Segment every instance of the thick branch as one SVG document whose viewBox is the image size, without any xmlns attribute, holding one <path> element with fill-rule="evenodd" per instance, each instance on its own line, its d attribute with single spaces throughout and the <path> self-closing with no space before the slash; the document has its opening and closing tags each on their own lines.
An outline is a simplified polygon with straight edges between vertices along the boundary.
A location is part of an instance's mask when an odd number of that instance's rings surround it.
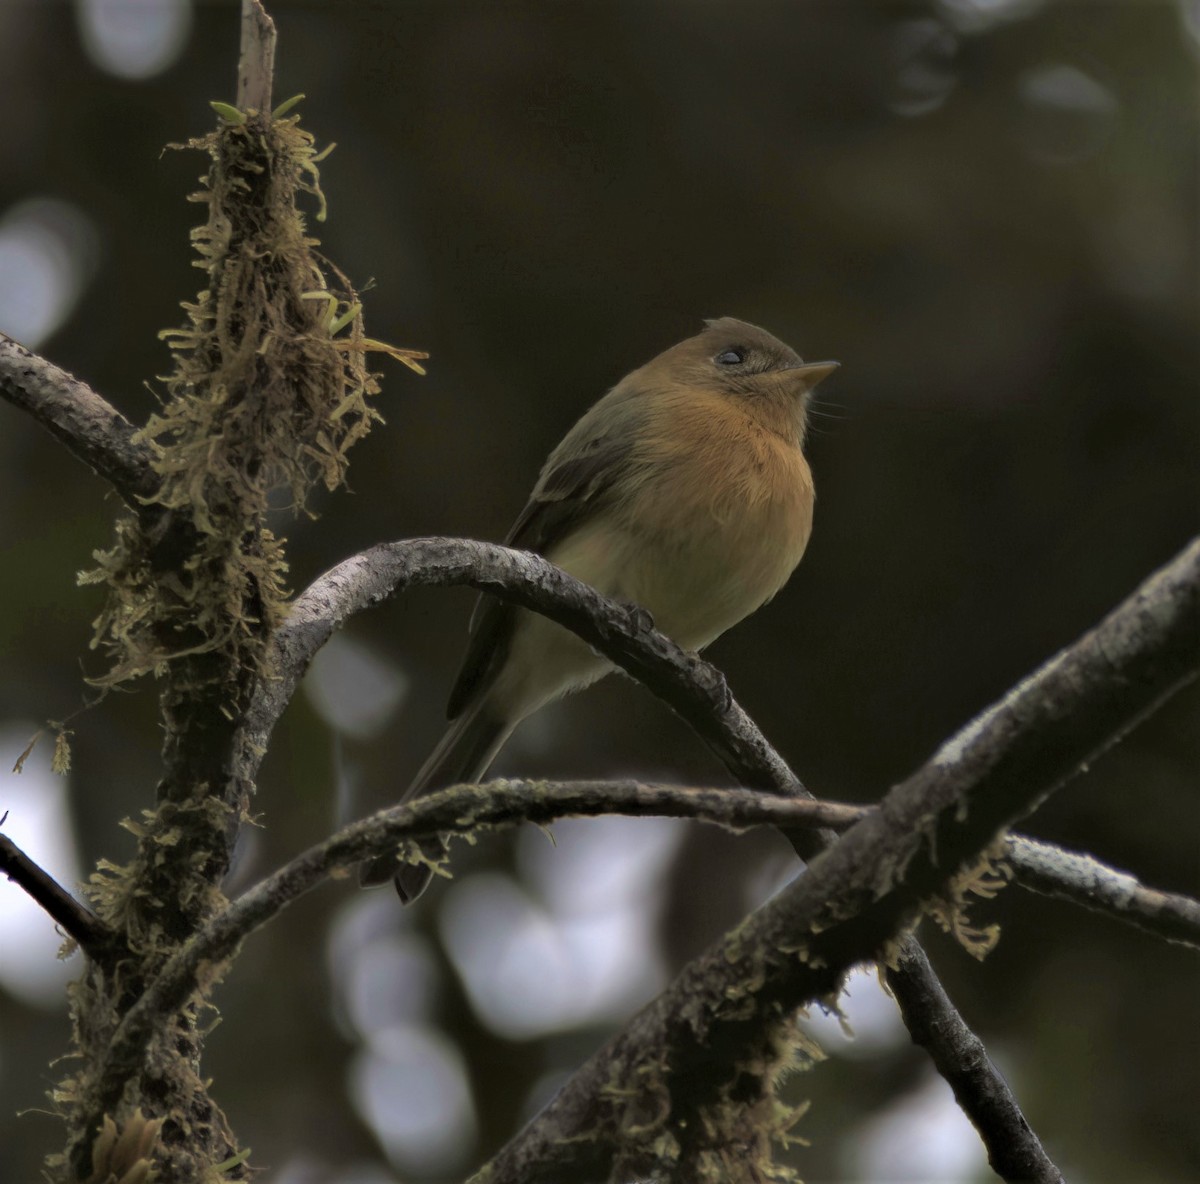
<svg viewBox="0 0 1200 1184">
<path fill-rule="evenodd" d="M 664 696 L 703 732 L 717 736 L 716 748 L 739 774 L 746 765 L 757 766 L 757 774 L 780 789 L 798 784 L 751 723 L 722 693 L 721 677 L 692 655 L 685 655 L 648 629 L 637 616 L 609 603 L 537 558 L 484 544 L 447 540 L 416 540 L 410 543 L 390 544 L 351 559 L 317 581 L 296 604 L 288 622 L 274 640 L 277 680 L 267 685 L 254 704 L 247 739 L 249 752 L 261 752 L 272 728 L 316 650 L 347 617 L 409 585 L 467 583 L 547 614 L 578 632 Z M 984 1065 L 976 1076 L 966 1073 L 972 1042 L 953 1039 L 961 1023 L 941 991 L 917 990 L 921 983 L 912 981 L 904 997 L 922 999 L 921 1008 L 937 1005 L 945 1010 L 935 1023 L 914 1019 L 914 1031 L 925 1031 L 924 1044 L 935 1036 L 943 1042 L 935 1060 L 955 1079 L 960 1096 L 971 1102 L 962 1085 L 983 1082 L 972 1107 L 972 1118 L 984 1132 L 992 1159 L 1012 1138 L 998 1137 L 987 1113 L 999 1078 Z M 1029 1131 L 1023 1117 L 1015 1109 L 999 1121 Z M 967 743 L 962 737 L 942 751 L 952 756 Z M 690 676 L 700 668 L 704 690 L 698 693 Z M 899 974 L 913 974 L 911 949 Z M 1014 704 L 1007 700 L 1001 706 L 1011 711 Z"/>
<path fill-rule="evenodd" d="M 1200 949 L 1200 902 L 1190 897 L 1147 887 L 1131 874 L 1117 870 L 1087 854 L 1070 852 L 1051 844 L 1019 836 L 1011 836 L 1008 856 L 1021 886 L 1040 894 L 1061 898 L 1147 931 L 1167 940 Z"/>
<path fill-rule="evenodd" d="M 272 730 L 317 650 L 351 616 L 409 586 L 466 584 L 543 613 L 571 629 L 669 703 L 694 728 L 743 785 L 785 794 L 810 796 L 748 716 L 731 700 L 721 674 L 695 655 L 686 653 L 648 626 L 645 617 L 614 604 L 536 556 L 485 543 L 451 539 L 420 539 L 382 545 L 350 558 L 316 580 L 297 602 L 273 641 L 274 679 L 261 685 L 249 711 L 241 747 L 241 765 L 246 781 L 252 781 Z M 964 1092 L 963 1105 L 994 1159 L 997 1147 L 1032 1142 L 1031 1156 L 1041 1152 L 1023 1116 L 1018 1123 L 995 1125 L 996 1112 L 982 1096 L 977 1107 Z M 941 1010 L 921 1025 L 938 1039 L 963 1023 L 944 993 L 919 992 Z M 802 857 L 810 857 L 834 839 L 829 830 L 818 834 L 796 830 L 785 832 Z M 949 1062 L 956 1048 L 945 1035 L 941 1056 Z M 907 974 L 906 963 L 888 973 L 889 979 Z"/>
<path fill-rule="evenodd" d="M 613 814 L 698 818 L 732 827 L 763 825 L 816 827 L 846 825 L 859 816 L 860 807 L 737 790 L 646 784 L 630 781 L 559 782 L 504 780 L 452 787 L 409 804 L 388 808 L 349 826 L 294 859 L 240 897 L 197 932 L 173 958 L 125 1016 L 111 1044 L 102 1077 L 101 1094 L 105 1106 L 119 1097 L 128 1078 L 136 1071 L 150 1039 L 196 989 L 201 975 L 231 955 L 243 939 L 297 899 L 340 870 L 395 849 L 402 840 L 442 833 L 461 834 L 525 822 L 548 823 L 563 817 Z"/>
<path fill-rule="evenodd" d="M 103 921 L 73 897 L 5 835 L 0 835 L 0 872 L 23 889 L 67 935 L 74 939 L 92 960 L 101 960 L 112 953 L 113 934 Z"/>
<path fill-rule="evenodd" d="M 127 505 L 142 510 L 139 498 L 151 494 L 159 481 L 151 466 L 151 450 L 132 439 L 136 429 L 114 408 L 83 383 L 0 332 L 0 395 L 32 416 L 78 458 L 111 484 Z"/>
<path fill-rule="evenodd" d="M 780 894 L 683 971 L 676 981 L 582 1067 L 556 1097 L 482 1173 L 490 1184 L 525 1184 L 567 1178 L 579 1181 L 605 1178 L 622 1124 L 610 1082 L 636 1082 L 639 1065 L 686 1065 L 696 1057 L 706 1058 L 706 1074 L 714 1080 L 735 1069 L 738 1051 L 799 1005 L 832 995 L 850 966 L 878 956 L 919 914 L 921 901 L 943 890 L 956 868 L 978 856 L 1006 826 L 1027 813 L 1195 674 L 1200 663 L 1200 547 L 1198 540 L 1072 647 L 1063 651 L 940 748 L 935 755 Z M 693 1119 L 681 1090 L 671 1096 L 671 1123 Z"/>
</svg>

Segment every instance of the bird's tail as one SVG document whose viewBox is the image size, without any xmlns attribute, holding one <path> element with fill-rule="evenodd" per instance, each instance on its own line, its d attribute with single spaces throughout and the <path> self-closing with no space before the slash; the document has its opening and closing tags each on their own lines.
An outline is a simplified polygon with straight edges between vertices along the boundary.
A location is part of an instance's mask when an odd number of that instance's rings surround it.
<svg viewBox="0 0 1200 1184">
<path fill-rule="evenodd" d="M 513 729 L 513 725 L 489 712 L 485 699 L 452 723 L 401 798 L 401 803 L 417 798 L 457 783 L 476 780 L 484 774 Z M 360 873 L 360 884 L 364 887 L 374 886 L 392 879 L 402 902 L 408 904 L 422 893 L 432 878 L 432 869 L 424 865 L 398 865 L 395 858 L 385 855 L 364 864 Z M 445 855 L 444 845 L 433 839 L 422 844 L 426 855 L 433 861 Z"/>
</svg>

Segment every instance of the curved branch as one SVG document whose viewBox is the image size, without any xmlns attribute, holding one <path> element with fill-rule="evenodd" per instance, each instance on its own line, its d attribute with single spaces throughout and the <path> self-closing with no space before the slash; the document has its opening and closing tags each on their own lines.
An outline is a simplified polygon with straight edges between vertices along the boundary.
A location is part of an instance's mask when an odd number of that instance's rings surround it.
<svg viewBox="0 0 1200 1184">
<path fill-rule="evenodd" d="M 1055 845 L 1021 836 L 1010 836 L 1008 857 L 1021 886 L 1033 892 L 1066 900 L 1154 934 L 1166 940 L 1200 949 L 1200 902 L 1190 897 L 1144 886 L 1136 876 L 1110 867 L 1088 854 L 1068 851 Z"/>
<path fill-rule="evenodd" d="M 151 466 L 151 450 L 133 439 L 136 428 L 99 395 L 82 382 L 0 332 L 0 396 L 31 415 L 79 459 L 110 484 L 127 504 L 139 511 L 144 508 L 138 499 L 154 493 L 159 481 Z"/>
<path fill-rule="evenodd" d="M 202 977 L 229 957 L 246 937 L 298 898 L 341 870 L 394 849 L 400 842 L 437 833 L 458 834 L 528 822 L 544 824 L 564 817 L 614 814 L 695 818 L 731 827 L 763 826 L 846 826 L 861 815 L 860 807 L 730 789 L 694 788 L 623 781 L 559 782 L 504 780 L 495 782 L 455 786 L 407 804 L 386 809 L 353 824 L 304 852 L 242 895 L 195 934 L 169 962 L 123 1018 L 113 1038 L 99 1081 L 100 1106 L 110 1107 L 119 1097 L 155 1032 L 196 990 Z"/>
<path fill-rule="evenodd" d="M 686 652 L 652 626 L 645 611 L 616 604 L 537 555 L 480 541 L 432 537 L 382 544 L 347 559 L 318 578 L 295 602 L 287 619 L 271 640 L 270 677 L 258 690 L 247 713 L 242 749 L 247 777 L 252 780 L 272 730 L 318 650 L 350 617 L 410 587 L 467 585 L 546 616 L 572 630 L 676 710 L 691 725 L 742 785 L 771 792 L 808 795 L 802 784 L 728 692 L 722 673 L 695 654 Z M 801 837 L 802 858 L 816 853 L 820 845 L 810 833 Z"/>
<path fill-rule="evenodd" d="M 732 701 L 720 672 L 647 626 L 645 615 L 614 604 L 537 556 L 491 544 L 433 537 L 385 544 L 350 558 L 316 580 L 297 601 L 272 643 L 274 678 L 262 684 L 248 712 L 241 745 L 241 763 L 247 782 L 252 782 L 272 730 L 317 650 L 348 618 L 409 586 L 467 584 L 548 616 L 571 629 L 669 703 L 691 725 L 743 785 L 784 794 L 811 797 L 749 717 Z M 1005 1145 L 1028 1146 L 1031 1158 L 1043 1153 L 1020 1111 L 1010 1123 L 981 1095 L 976 1104 L 965 1091 L 959 1097 L 994 1159 Z M 937 1011 L 922 1018 L 920 1026 L 940 1042 L 940 1063 L 952 1063 L 959 1049 L 949 1035 L 964 1023 L 944 992 L 930 992 L 915 984 L 909 994 L 924 997 Z M 810 858 L 836 838 L 832 832 L 784 831 L 801 858 Z M 912 959 L 887 972 L 889 980 L 912 973 Z M 1003 1087 L 997 1073 L 991 1094 Z M 967 1079 L 969 1066 L 962 1066 L 961 1079 Z M 914 938 L 904 945 L 919 950 Z"/>
<path fill-rule="evenodd" d="M 620 1082 L 636 1096 L 639 1066 L 681 1067 L 704 1057 L 708 1079 L 738 1072 L 738 1056 L 757 1039 L 767 1045 L 781 1017 L 802 1004 L 833 995 L 851 965 L 878 957 L 919 915 L 922 901 L 944 890 L 958 866 L 979 856 L 1003 829 L 1029 812 L 1176 690 L 1195 677 L 1200 667 L 1200 539 L 1072 646 L 1061 652 L 943 745 L 934 756 L 782 892 L 686 968 L 674 983 L 575 1073 L 551 1103 L 477 1176 L 491 1184 L 530 1184 L 564 1178 L 581 1181 L 606 1178 L 625 1125 L 637 1112 L 623 1107 L 647 1100 L 616 1097 L 611 1083 Z M 665 1081 L 669 1096 L 655 1101 L 671 1125 L 664 1135 L 681 1133 L 680 1124 L 700 1121 L 683 1072 Z M 1045 1180 L 1054 1180 L 1058 1173 L 1043 1155 Z"/>
</svg>

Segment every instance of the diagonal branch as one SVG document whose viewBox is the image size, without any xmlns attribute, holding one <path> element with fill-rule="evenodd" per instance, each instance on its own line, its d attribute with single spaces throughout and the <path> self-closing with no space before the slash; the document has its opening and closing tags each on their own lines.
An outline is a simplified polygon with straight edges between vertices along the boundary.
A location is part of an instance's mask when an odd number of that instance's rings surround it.
<svg viewBox="0 0 1200 1184">
<path fill-rule="evenodd" d="M 648 625 L 644 614 L 616 605 L 537 556 L 486 543 L 434 537 L 380 545 L 347 560 L 317 579 L 295 603 L 288 619 L 272 640 L 274 678 L 261 686 L 249 710 L 240 754 L 245 777 L 252 781 L 273 728 L 317 650 L 349 617 L 411 586 L 466 584 L 546 615 L 574 631 L 670 705 L 686 720 L 744 786 L 790 795 L 811 796 L 753 722 L 731 698 L 721 673 L 694 654 L 685 653 Z M 1010 1123 L 996 1123 L 996 1112 L 981 1098 L 978 1106 L 963 1092 L 966 1111 L 994 1159 L 1006 1145 L 1029 1146 L 1029 1157 L 1045 1156 L 1023 1116 Z M 941 1009 L 921 1024 L 942 1042 L 942 1060 L 949 1063 L 956 1052 L 948 1034 L 963 1022 L 945 995 L 924 990 L 919 994 Z M 835 838 L 831 832 L 789 831 L 788 837 L 802 858 L 810 858 Z M 889 977 L 908 974 L 909 963 L 889 972 Z"/>
<path fill-rule="evenodd" d="M 990 1165 L 1003 1180 L 1062 1184 L 1063 1176 L 1048 1157 L 1024 1116 L 1010 1087 L 991 1061 L 982 1042 L 962 1019 L 939 981 L 919 943 L 913 940 L 906 941 L 898 969 L 904 973 L 889 973 L 888 982 L 914 1043 L 927 1050 L 939 1074 L 948 1082 L 959 1105 L 981 1132 L 1010 1132 L 1006 1138 L 984 1138 Z"/>
<path fill-rule="evenodd" d="M 1136 876 L 1110 867 L 1088 854 L 1071 852 L 1051 844 L 1021 836 L 1010 836 L 1008 858 L 1022 887 L 1040 894 L 1060 898 L 1142 929 L 1170 941 L 1200 949 L 1200 902 L 1190 897 L 1144 886 Z"/>
<path fill-rule="evenodd" d="M 729 700 L 720 676 L 694 656 L 681 654 L 670 642 L 645 629 L 643 621 L 604 600 L 539 559 L 481 543 L 431 539 L 384 545 L 346 561 L 316 581 L 298 602 L 275 642 L 277 680 L 266 687 L 253 705 L 245 749 L 251 776 L 272 728 L 316 650 L 351 615 L 412 584 L 467 583 L 546 614 L 568 626 L 662 696 L 694 726 L 743 782 L 784 792 L 803 792 L 798 781 L 746 716 Z M 983 1093 L 975 1100 L 959 1086 L 959 1095 L 996 1163 L 1005 1145 L 1026 1145 L 1029 1159 L 1043 1159 L 1045 1179 L 1056 1175 L 1021 1114 L 1000 1114 Z M 948 1035 L 963 1023 L 943 993 L 925 990 L 916 982 L 908 994 L 940 1009 L 919 1025 L 941 1042 L 938 1063 L 946 1066 L 964 1053 Z M 890 978 L 914 973 L 912 957 L 888 974 Z M 1002 1083 L 992 1072 L 991 1093 Z M 699 670 L 701 691 L 689 674 Z M 959 1072 L 960 1081 L 970 1080 L 970 1073 Z M 571 598 L 564 607 L 554 597 Z"/>
<path fill-rule="evenodd" d="M 79 459 L 110 484 L 127 504 L 138 510 L 144 509 L 139 499 L 153 493 L 159 482 L 151 467 L 150 448 L 134 441 L 135 427 L 88 386 L 0 332 L 0 396 L 30 414 Z"/>
<path fill-rule="evenodd" d="M 261 685 L 248 713 L 240 751 L 245 779 L 252 782 L 274 726 L 316 652 L 348 618 L 412 586 L 466 584 L 545 615 L 571 629 L 675 709 L 745 787 L 807 798 L 812 796 L 732 697 L 720 672 L 649 626 L 645 614 L 615 604 L 537 556 L 488 543 L 431 537 L 379 545 L 350 558 L 317 579 L 296 602 L 272 643 L 274 678 Z M 956 1094 L 995 1162 L 1002 1162 L 1007 1148 L 1021 1148 L 1025 1161 L 1045 1161 L 1044 1179 L 1051 1180 L 1057 1175 L 1015 1101 L 1007 1111 L 992 1104 L 993 1097 L 1012 1095 L 989 1061 L 973 1059 L 958 1066 Z M 915 938 L 905 942 L 906 959 L 887 973 L 889 981 L 913 978 L 906 991 L 898 986 L 905 1023 L 926 1034 L 920 1042 L 936 1044 L 938 1070 L 974 1052 L 953 1034 L 969 1030 L 938 982 Z M 784 830 L 800 857 L 809 860 L 835 838 L 832 831 Z M 975 1098 L 969 1088 L 990 1077 Z"/>
<path fill-rule="evenodd" d="M 1074 645 L 1061 652 L 942 746 L 935 755 L 774 899 L 681 972 L 679 979 L 578 1070 L 555 1098 L 478 1176 L 491 1184 L 535 1184 L 553 1179 L 603 1180 L 620 1154 L 622 1132 L 637 1112 L 628 1107 L 646 1099 L 614 1097 L 613 1082 L 631 1087 L 648 1065 L 668 1069 L 667 1100 L 656 1103 L 670 1134 L 685 1139 L 687 1124 L 703 1122 L 702 1102 L 689 1095 L 684 1066 L 705 1058 L 707 1078 L 738 1074 L 740 1049 L 771 1039 L 772 1025 L 804 1003 L 833 995 L 850 966 L 886 953 L 895 937 L 918 918 L 922 902 L 945 889 L 956 868 L 978 857 L 1004 828 L 1029 812 L 1170 695 L 1195 677 L 1200 666 L 1200 541 L 1195 542 Z M 1058 1174 L 1044 1157 L 1035 1179 L 1053 1180 Z"/>
<path fill-rule="evenodd" d="M 0 873 L 22 888 L 92 960 L 103 960 L 113 953 L 114 934 L 104 922 L 65 890 L 7 836 L 0 834 Z"/>
</svg>

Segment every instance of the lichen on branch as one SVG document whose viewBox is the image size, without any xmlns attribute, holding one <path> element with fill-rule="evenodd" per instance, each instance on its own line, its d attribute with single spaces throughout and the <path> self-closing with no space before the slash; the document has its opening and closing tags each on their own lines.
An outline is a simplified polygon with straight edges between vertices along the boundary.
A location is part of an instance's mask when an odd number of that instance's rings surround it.
<svg viewBox="0 0 1200 1184">
<path fill-rule="evenodd" d="M 420 352 L 395 349 L 366 337 L 358 295 L 342 272 L 320 254 L 296 200 L 300 192 L 316 198 L 318 221 L 325 213 L 318 166 L 323 157 L 295 114 L 280 118 L 224 118 L 216 130 L 183 146 L 207 152 L 212 163 L 192 199 L 207 207 L 207 219 L 191 236 L 208 284 L 185 308 L 188 322 L 160 334 L 170 344 L 175 369 L 165 378 L 166 400 L 136 436 L 151 448 L 159 488 L 143 500 L 151 513 L 120 520 L 114 547 L 96 555 L 97 567 L 81 576 L 81 582 L 106 584 L 110 596 L 96 623 L 94 644 L 108 651 L 113 666 L 98 682 L 113 683 L 163 669 L 173 658 L 224 649 L 235 664 L 257 665 L 265 636 L 281 618 L 286 598 L 282 544 L 264 524 L 271 490 L 286 487 L 295 508 L 302 509 L 315 484 L 334 490 L 345 478 L 348 451 L 381 417 L 370 398 L 379 392 L 379 375 L 367 368 L 368 352 L 385 351 L 419 372 Z"/>
<path fill-rule="evenodd" d="M 70 997 L 80 1067 L 54 1090 L 51 1100 L 68 1125 L 68 1150 L 48 1166 L 84 1177 L 110 1123 L 128 1124 L 132 1098 L 140 1098 L 162 1123 L 154 1163 L 164 1179 L 208 1181 L 246 1176 L 242 1153 L 199 1072 L 204 988 L 180 1003 L 138 1067 L 136 1084 L 109 1097 L 95 1075 L 113 1033 L 147 984 L 197 928 L 227 905 L 220 888 L 253 785 L 234 760 L 237 738 L 255 688 L 266 680 L 268 642 L 286 606 L 284 545 L 266 525 L 275 490 L 287 490 L 292 507 L 301 512 L 315 485 L 335 489 L 345 478 L 348 450 L 381 418 L 373 403 L 381 377 L 368 368 L 368 353 L 387 352 L 419 372 L 418 352 L 393 349 L 365 336 L 358 295 L 342 272 L 320 254 L 296 199 L 314 197 L 323 219 L 318 151 L 296 116 L 224 110 L 217 130 L 184 146 L 207 152 L 211 164 L 194 198 L 208 214 L 191 236 L 207 284 L 186 309 L 186 324 L 162 333 L 174 358 L 160 409 L 132 438 L 148 457 L 153 476 L 117 523 L 115 543 L 80 580 L 107 586 L 107 601 L 95 624 L 94 646 L 104 650 L 111 664 L 97 682 L 111 686 L 151 672 L 162 681 L 163 768 L 154 809 L 126 825 L 138 839 L 137 853 L 125 864 L 102 860 L 87 887 L 98 917 L 118 936 L 127 955 L 106 966 L 90 964 Z"/>
</svg>

